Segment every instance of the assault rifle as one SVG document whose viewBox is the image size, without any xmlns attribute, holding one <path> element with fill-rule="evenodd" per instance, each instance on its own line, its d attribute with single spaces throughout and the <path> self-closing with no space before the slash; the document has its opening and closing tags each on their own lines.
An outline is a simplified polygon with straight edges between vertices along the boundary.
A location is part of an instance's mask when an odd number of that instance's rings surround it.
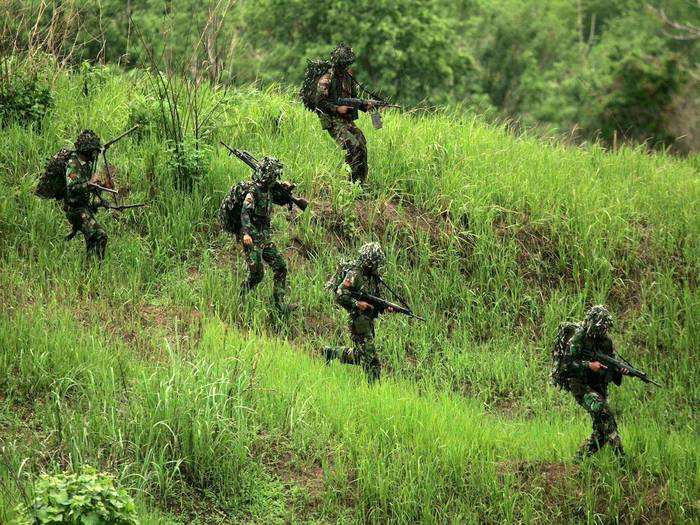
<svg viewBox="0 0 700 525">
<path fill-rule="evenodd" d="M 381 100 L 354 98 L 338 98 L 335 105 L 339 105 L 349 106 L 356 109 L 365 111 L 367 107 L 371 105 L 374 108 L 380 109 L 387 108 L 400 108 L 401 106 Z"/>
<path fill-rule="evenodd" d="M 104 165 L 104 173 L 106 181 L 100 181 L 103 182 L 112 189 L 114 185 L 112 179 L 110 171 L 110 167 L 107 158 L 107 153 L 110 147 L 139 128 L 138 124 L 128 130 L 124 132 L 116 137 L 108 141 L 102 146 L 101 153 L 103 159 Z"/>
<path fill-rule="evenodd" d="M 361 291 L 349 289 L 350 295 L 356 300 L 366 302 L 373 306 L 373 310 L 377 315 L 382 313 L 390 308 L 397 312 L 422 321 L 426 319 L 413 313 L 411 309 L 385 300 L 370 294 L 365 293 Z"/>
<path fill-rule="evenodd" d="M 380 129 L 382 126 L 381 114 L 379 112 L 380 109 L 389 108 L 400 108 L 400 106 L 382 100 L 376 99 L 346 98 L 340 98 L 336 100 L 335 104 L 339 106 L 347 106 L 353 108 L 353 119 L 355 118 L 358 110 L 367 111 L 368 106 L 372 105 L 372 122 L 375 129 Z"/>
<path fill-rule="evenodd" d="M 292 204 L 296 205 L 300 210 L 304 211 L 308 207 L 308 202 L 305 198 L 293 196 L 292 190 L 297 186 L 290 182 L 279 182 L 275 189 L 281 193 L 289 203 L 290 211 Z M 230 155 L 234 155 L 255 171 L 259 171 L 260 167 L 260 164 L 252 155 L 245 151 L 234 148 L 232 148 L 223 142 L 219 143 L 226 148 Z"/>
<path fill-rule="evenodd" d="M 628 373 L 626 375 L 637 378 L 646 383 L 654 384 L 655 386 L 662 387 L 662 385 L 648 377 L 646 373 L 638 369 L 619 355 L 617 357 L 601 352 L 590 351 L 582 354 L 584 358 L 590 361 L 597 361 L 604 365 L 608 370 L 609 373 L 619 373 L 623 369 L 627 369 Z"/>
</svg>

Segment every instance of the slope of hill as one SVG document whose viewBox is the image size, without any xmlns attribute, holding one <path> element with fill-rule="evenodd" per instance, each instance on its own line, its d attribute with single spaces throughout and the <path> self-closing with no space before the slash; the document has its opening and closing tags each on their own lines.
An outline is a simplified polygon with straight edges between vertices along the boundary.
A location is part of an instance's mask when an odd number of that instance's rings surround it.
<svg viewBox="0 0 700 525">
<path fill-rule="evenodd" d="M 503 130 L 442 115 L 388 114 L 381 132 L 364 123 L 370 143 L 370 191 L 365 195 L 348 185 L 339 154 L 311 114 L 284 93 L 247 91 L 231 94 L 210 135 L 258 154 L 275 154 L 313 204 L 304 214 L 277 212 L 275 236 L 289 263 L 293 296 L 302 306 L 286 325 L 268 313 L 269 278 L 249 301 L 241 304 L 237 291 L 246 271 L 240 251 L 216 224 L 217 205 L 232 182 L 248 176 L 247 168 L 212 148 L 208 170 L 188 192 L 178 189 L 158 130 L 121 141 L 110 154 L 131 201 L 148 200 L 148 209 L 100 216 L 110 235 L 107 258 L 100 267 L 85 264 L 81 241 L 63 242 L 68 227 L 59 207 L 30 193 L 44 159 L 84 126 L 96 129 L 105 138 L 128 127 L 131 101 L 145 89 L 136 76 L 111 75 L 86 98 L 70 75 L 61 74 L 55 85 L 56 106 L 37 130 L 8 125 L 0 138 L 0 290 L 3 314 L 0 329 L 1 462 L 0 519 L 6 521 L 36 472 L 72 468 L 87 462 L 114 473 L 136 495 L 145 522 L 423 521 L 488 522 L 682 522 L 698 520 L 697 341 L 699 331 L 700 177 L 692 162 L 630 150 L 575 149 L 510 135 Z M 580 317 L 590 303 L 608 303 L 618 319 L 614 337 L 623 354 L 665 384 L 660 390 L 630 380 L 611 394 L 630 459 L 622 466 L 606 454 L 577 466 L 570 460 L 589 423 L 568 396 L 547 386 L 549 344 L 560 320 Z M 322 287 L 336 262 L 367 240 L 381 240 L 389 256 L 387 278 L 405 289 L 408 301 L 429 320 L 421 325 L 396 316 L 381 319 L 377 336 L 387 375 L 380 386 L 369 388 L 359 369 L 322 365 L 317 348 L 345 337 L 345 320 Z"/>
</svg>

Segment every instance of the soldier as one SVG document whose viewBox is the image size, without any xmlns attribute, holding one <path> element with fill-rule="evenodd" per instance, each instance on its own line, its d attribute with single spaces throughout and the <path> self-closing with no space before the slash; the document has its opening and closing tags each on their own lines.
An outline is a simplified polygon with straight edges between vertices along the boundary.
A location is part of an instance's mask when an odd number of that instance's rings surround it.
<svg viewBox="0 0 700 525">
<path fill-rule="evenodd" d="M 623 455 L 623 449 L 615 418 L 608 404 L 607 397 L 607 389 L 610 382 L 621 385 L 622 375 L 627 375 L 628 369 L 622 368 L 617 372 L 612 372 L 599 361 L 585 359 L 592 351 L 613 356 L 615 352 L 612 341 L 607 332 L 613 325 L 612 316 L 604 306 L 596 305 L 589 310 L 583 322 L 579 324 L 571 339 L 568 359 L 564 366 L 566 372 L 568 388 L 578 404 L 584 408 L 592 418 L 593 432 L 589 438 L 581 447 L 577 455 L 577 459 L 594 454 L 604 446 L 609 444 L 617 455 Z"/>
<path fill-rule="evenodd" d="M 279 313 L 288 313 L 297 307 L 284 302 L 287 291 L 287 265 L 271 239 L 271 224 L 272 204 L 289 205 L 293 198 L 289 190 L 292 184 L 279 182 L 283 167 L 282 163 L 275 157 L 264 157 L 259 164 L 259 168 L 254 171 L 252 183 L 248 183 L 247 190 L 240 210 L 240 232 L 249 272 L 249 276 L 242 289 L 243 296 L 262 281 L 264 273 L 263 260 L 271 267 L 274 275 L 273 296 L 274 303 Z M 296 199 L 302 201 L 304 208 L 307 201 L 303 199 Z"/>
<path fill-rule="evenodd" d="M 70 238 L 77 232 L 82 232 L 85 239 L 87 253 L 96 256 L 101 260 L 104 256 L 108 238 L 104 229 L 95 219 L 97 208 L 94 204 L 95 188 L 90 184 L 96 169 L 97 159 L 102 147 L 99 137 L 92 130 L 84 130 L 78 136 L 75 142 L 75 150 L 69 157 L 65 174 L 66 182 L 66 190 L 64 204 L 64 208 L 67 218 L 73 229 Z"/>
<path fill-rule="evenodd" d="M 358 259 L 341 270 L 340 283 L 336 285 L 338 279 L 331 279 L 327 286 L 334 289 L 336 302 L 349 313 L 349 329 L 354 348 L 342 347 L 325 347 L 323 351 L 327 363 L 334 359 L 339 359 L 342 363 L 358 365 L 362 365 L 370 383 L 380 378 L 381 367 L 374 341 L 374 321 L 378 314 L 370 303 L 354 299 L 350 290 L 360 291 L 380 298 L 380 269 L 384 264 L 386 259 L 381 247 L 376 241 L 364 245 L 360 248 Z M 385 311 L 394 312 L 393 308 L 389 308 Z"/>
<path fill-rule="evenodd" d="M 336 142 L 346 152 L 346 162 L 351 170 L 351 181 L 364 183 L 368 174 L 367 147 L 365 136 L 354 121 L 358 119 L 358 112 L 353 107 L 335 104 L 339 98 L 353 98 L 357 97 L 356 84 L 350 73 L 350 67 L 355 60 L 355 54 L 352 48 L 341 42 L 331 54 L 331 67 L 319 79 L 317 85 L 317 98 L 316 109 L 322 126 Z M 367 103 L 361 110 L 368 111 L 373 109 L 372 103 Z"/>
</svg>

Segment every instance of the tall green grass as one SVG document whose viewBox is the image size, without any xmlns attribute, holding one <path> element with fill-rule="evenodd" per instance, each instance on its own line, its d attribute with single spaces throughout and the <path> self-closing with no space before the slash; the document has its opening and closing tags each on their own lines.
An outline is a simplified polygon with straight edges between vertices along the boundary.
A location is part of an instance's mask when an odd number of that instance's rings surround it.
<svg viewBox="0 0 700 525">
<path fill-rule="evenodd" d="M 0 137 L 0 298 L 2 305 L 0 376 L 2 447 L 0 519 L 7 519 L 21 489 L 30 489 L 31 474 L 92 463 L 114 472 L 138 496 L 146 521 L 211 521 L 522 522 L 683 522 L 698 519 L 697 361 L 700 179 L 694 162 L 626 148 L 610 154 L 597 147 L 574 149 L 446 115 L 385 115 L 385 129 L 374 131 L 362 121 L 370 143 L 370 185 L 366 195 L 349 187 L 339 151 L 320 129 L 315 118 L 285 93 L 244 91 L 232 95 L 212 138 L 283 159 L 287 174 L 312 201 L 311 210 L 288 219 L 282 210 L 275 216 L 276 238 L 289 263 L 293 297 L 303 306 L 286 324 L 269 311 L 270 278 L 243 304 L 237 293 L 246 272 L 239 248 L 216 226 L 217 205 L 230 185 L 249 175 L 246 167 L 213 149 L 210 173 L 189 192 L 178 191 L 158 134 L 123 140 L 110 152 L 132 201 L 148 200 L 149 209 L 99 217 L 111 236 L 103 266 L 85 263 L 81 241 L 63 242 L 68 227 L 59 207 L 30 193 L 44 159 L 85 126 L 107 137 L 127 128 L 129 100 L 147 85 L 133 76 L 115 76 L 86 100 L 69 74 L 63 74 L 55 85 L 56 109 L 43 120 L 40 131 L 10 125 Z M 631 460 L 622 467 L 606 454 L 577 468 L 569 459 L 589 428 L 585 416 L 565 394 L 547 387 L 549 344 L 559 321 L 578 317 L 594 302 L 607 302 L 616 314 L 615 340 L 621 352 L 666 385 L 657 391 L 630 380 L 611 394 Z M 397 316 L 381 319 L 377 335 L 386 378 L 378 387 L 368 387 L 360 370 L 325 365 L 316 357 L 319 346 L 345 338 L 345 319 L 322 287 L 339 258 L 350 256 L 362 242 L 379 239 L 389 255 L 387 274 L 428 321 L 422 325 Z"/>
</svg>

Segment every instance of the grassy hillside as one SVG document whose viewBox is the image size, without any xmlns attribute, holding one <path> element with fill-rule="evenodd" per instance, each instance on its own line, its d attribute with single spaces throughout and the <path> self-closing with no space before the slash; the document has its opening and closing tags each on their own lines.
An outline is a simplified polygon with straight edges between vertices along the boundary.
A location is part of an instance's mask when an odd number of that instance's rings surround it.
<svg viewBox="0 0 700 525">
<path fill-rule="evenodd" d="M 365 195 L 349 186 L 339 151 L 320 129 L 315 118 L 287 95 L 249 91 L 232 93 L 211 135 L 259 155 L 276 154 L 313 204 L 304 214 L 277 212 L 275 236 L 289 263 L 293 296 L 302 306 L 286 325 L 269 313 L 270 279 L 243 305 L 237 295 L 246 270 L 239 247 L 216 224 L 217 205 L 230 185 L 250 174 L 245 166 L 212 147 L 208 171 L 189 193 L 177 189 L 162 138 L 156 131 L 120 142 L 111 153 L 121 186 L 130 188 L 129 201 L 149 201 L 148 209 L 99 217 L 110 235 L 107 258 L 100 268 L 84 261 L 82 240 L 62 241 L 69 228 L 59 207 L 30 193 L 44 159 L 86 126 L 107 137 L 128 127 L 132 102 L 147 86 L 138 75 L 110 77 L 86 99 L 79 83 L 62 74 L 55 85 L 56 106 L 36 130 L 9 125 L 0 136 L 0 388 L 1 404 L 0 521 L 6 521 L 35 473 L 92 464 L 113 472 L 137 497 L 145 523 L 193 522 L 448 522 L 685 522 L 699 519 L 700 441 L 697 434 L 697 341 L 699 333 L 700 181 L 696 163 L 624 149 L 611 154 L 597 148 L 579 150 L 508 134 L 503 130 L 442 115 L 388 114 L 381 132 L 362 121 L 370 142 L 370 191 Z M 623 354 L 665 384 L 664 390 L 629 381 L 611 394 L 630 459 L 623 467 L 607 454 L 578 466 L 570 458 L 589 430 L 587 417 L 568 396 L 547 386 L 549 344 L 560 320 L 581 317 L 588 305 L 605 301 L 616 314 L 615 341 Z M 369 240 L 381 240 L 389 256 L 387 279 L 405 289 L 408 301 L 429 320 L 422 325 L 394 315 L 380 320 L 377 339 L 387 371 L 381 385 L 368 387 L 360 370 L 321 362 L 318 347 L 345 338 L 345 318 L 322 287 L 338 260 Z"/>
</svg>

